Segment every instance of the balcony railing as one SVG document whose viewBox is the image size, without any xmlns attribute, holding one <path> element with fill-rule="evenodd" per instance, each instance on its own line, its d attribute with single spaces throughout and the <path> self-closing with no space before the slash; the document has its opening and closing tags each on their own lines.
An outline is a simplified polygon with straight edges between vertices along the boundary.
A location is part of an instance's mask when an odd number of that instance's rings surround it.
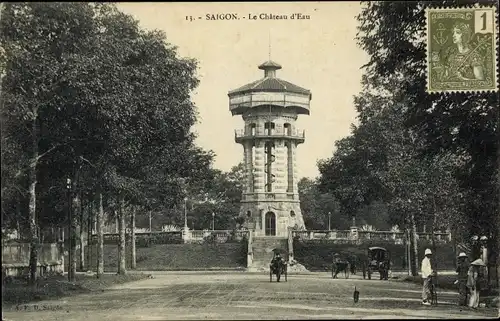
<svg viewBox="0 0 500 321">
<path fill-rule="evenodd" d="M 245 193 L 241 196 L 243 201 L 262 200 L 268 199 L 283 200 L 291 200 L 298 199 L 298 194 L 287 192 L 254 192 L 250 193 Z"/>
<path fill-rule="evenodd" d="M 238 140 L 242 139 L 263 138 L 275 137 L 274 138 L 280 137 L 298 139 L 305 139 L 305 130 L 294 129 L 296 130 L 274 130 L 270 131 L 264 130 L 265 131 L 246 132 L 243 130 L 235 130 L 235 139 Z"/>
</svg>

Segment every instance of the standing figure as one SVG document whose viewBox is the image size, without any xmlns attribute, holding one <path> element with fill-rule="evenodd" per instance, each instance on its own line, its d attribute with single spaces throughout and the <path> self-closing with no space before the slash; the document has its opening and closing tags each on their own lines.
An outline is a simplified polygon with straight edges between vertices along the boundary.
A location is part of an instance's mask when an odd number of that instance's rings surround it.
<svg viewBox="0 0 500 321">
<path fill-rule="evenodd" d="M 431 261 L 430 259 L 432 255 L 432 251 L 430 249 L 426 249 L 424 255 L 425 253 L 425 256 L 421 263 L 421 275 L 423 280 L 422 299 L 422 304 L 425 305 L 431 305 L 430 300 L 431 295 L 430 290 L 430 286 L 431 278 L 434 274 L 434 272 L 432 268 Z"/>
<path fill-rule="evenodd" d="M 474 308 L 472 309 L 477 309 L 479 302 L 479 296 L 480 290 L 479 283 L 480 275 L 479 277 L 480 268 L 485 266 L 484 262 L 480 258 L 472 262 L 468 272 L 467 283 L 467 287 L 470 291 L 469 307 Z"/>
<path fill-rule="evenodd" d="M 280 253 L 279 252 L 275 252 L 275 254 L 271 262 L 272 265 L 275 266 L 279 266 L 278 264 L 282 262 L 282 258 Z"/>
<path fill-rule="evenodd" d="M 481 269 L 480 274 L 480 278 L 483 281 L 482 286 L 484 286 L 484 289 L 489 288 L 490 284 L 489 265 L 489 256 L 488 243 L 488 239 L 485 235 L 480 238 L 481 247 L 480 248 L 480 257 L 482 260 L 485 266 L 485 268 Z"/>
<path fill-rule="evenodd" d="M 459 306 L 467 306 L 467 284 L 469 265 L 467 261 L 467 255 L 463 252 L 461 252 L 458 257 L 458 262 L 456 271 L 458 274 L 458 278 L 459 302 Z"/>
</svg>

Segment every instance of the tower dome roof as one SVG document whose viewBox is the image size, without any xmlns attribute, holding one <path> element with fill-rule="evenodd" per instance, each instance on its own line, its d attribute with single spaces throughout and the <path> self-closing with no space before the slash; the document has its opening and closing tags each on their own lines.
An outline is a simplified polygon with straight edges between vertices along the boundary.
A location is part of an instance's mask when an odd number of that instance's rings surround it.
<svg viewBox="0 0 500 321">
<path fill-rule="evenodd" d="M 309 90 L 296 85 L 284 80 L 280 79 L 276 77 L 276 70 L 282 69 L 282 65 L 270 60 L 265 62 L 258 66 L 259 69 L 264 70 L 264 78 L 255 81 L 240 87 L 236 89 L 229 92 L 230 96 L 238 94 L 242 94 L 250 92 L 286 92 L 309 95 L 311 94 Z"/>
</svg>

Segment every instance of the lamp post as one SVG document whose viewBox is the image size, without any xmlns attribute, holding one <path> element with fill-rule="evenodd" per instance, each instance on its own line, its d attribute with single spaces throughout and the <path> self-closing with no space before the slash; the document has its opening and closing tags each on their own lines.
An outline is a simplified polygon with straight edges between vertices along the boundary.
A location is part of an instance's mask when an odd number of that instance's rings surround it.
<svg viewBox="0 0 500 321">
<path fill-rule="evenodd" d="M 328 212 L 328 229 L 330 232 L 331 228 L 331 212 Z"/>
<path fill-rule="evenodd" d="M 184 199 L 184 227 L 187 231 L 188 228 L 187 221 L 187 202 L 188 198 L 186 196 Z"/>
<path fill-rule="evenodd" d="M 215 212 L 212 212 L 212 229 L 214 232 L 214 227 L 215 223 L 214 225 Z"/>
<path fill-rule="evenodd" d="M 66 183 L 68 202 L 67 200 L 68 206 L 68 237 L 69 241 L 68 262 L 68 280 L 72 282 L 72 275 L 71 264 L 73 256 L 72 247 L 73 240 L 72 221 L 72 216 L 71 195 L 71 179 L 67 177 Z"/>
</svg>

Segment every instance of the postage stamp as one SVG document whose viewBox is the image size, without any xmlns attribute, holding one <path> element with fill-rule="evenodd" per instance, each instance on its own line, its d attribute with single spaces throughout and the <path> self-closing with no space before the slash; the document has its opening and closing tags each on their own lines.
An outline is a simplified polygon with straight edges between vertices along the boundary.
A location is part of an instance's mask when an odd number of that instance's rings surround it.
<svg viewBox="0 0 500 321">
<path fill-rule="evenodd" d="M 496 44 L 497 24 L 495 7 L 478 7 L 476 8 L 430 8 L 426 10 L 427 30 L 427 89 L 428 93 L 451 92 L 475 92 L 496 91 L 498 87 L 497 70 L 497 58 Z"/>
</svg>

